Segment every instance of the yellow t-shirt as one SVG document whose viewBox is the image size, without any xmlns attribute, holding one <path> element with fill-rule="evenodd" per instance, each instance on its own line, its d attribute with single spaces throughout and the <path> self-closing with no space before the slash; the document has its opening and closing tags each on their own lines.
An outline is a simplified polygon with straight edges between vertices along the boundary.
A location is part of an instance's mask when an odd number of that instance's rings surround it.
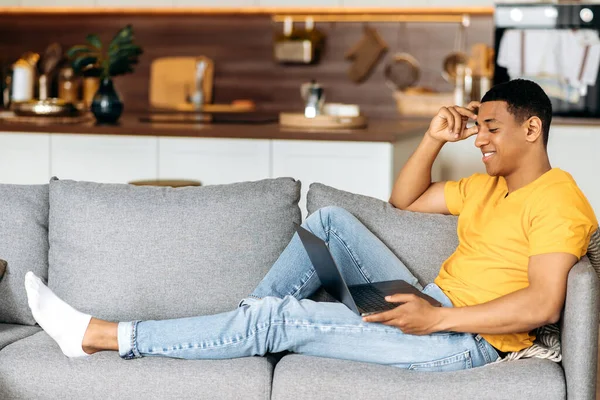
<svg viewBox="0 0 600 400">
<path fill-rule="evenodd" d="M 454 215 L 459 215 L 457 228 L 459 244 L 456 250 L 443 264 L 435 282 L 444 292 L 456 307 L 476 305 L 490 301 L 528 286 L 528 264 L 530 256 L 554 252 L 564 252 L 573 254 L 579 258 L 585 255 L 592 233 L 599 227 L 594 212 L 586 198 L 577 186 L 571 175 L 557 168 L 553 168 L 534 181 L 506 196 L 508 190 L 504 177 L 493 177 L 486 174 L 476 174 L 456 182 L 447 182 L 445 186 L 445 201 L 450 212 Z M 481 334 L 495 348 L 506 352 L 517 351 L 532 345 L 535 336 L 526 332 L 511 334 Z"/>
</svg>

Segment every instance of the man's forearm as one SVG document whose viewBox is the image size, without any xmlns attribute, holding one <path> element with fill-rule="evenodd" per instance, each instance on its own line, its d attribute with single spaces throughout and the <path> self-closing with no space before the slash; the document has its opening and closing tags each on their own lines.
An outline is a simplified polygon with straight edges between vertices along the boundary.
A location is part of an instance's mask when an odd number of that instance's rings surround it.
<svg viewBox="0 0 600 400">
<path fill-rule="evenodd" d="M 543 299 L 529 288 L 525 288 L 483 304 L 472 306 L 440 309 L 440 321 L 436 327 L 435 331 L 448 331 L 491 334 L 498 334 L 527 332 L 540 326 L 557 322 L 560 317 L 544 306 Z"/>
<path fill-rule="evenodd" d="M 402 169 L 399 174 L 394 185 L 390 199 L 390 203 L 398 208 L 403 209 L 409 206 L 423 194 L 431 184 L 431 173 L 433 164 L 439 153 L 444 143 L 431 137 L 427 132 L 421 142 Z"/>
</svg>

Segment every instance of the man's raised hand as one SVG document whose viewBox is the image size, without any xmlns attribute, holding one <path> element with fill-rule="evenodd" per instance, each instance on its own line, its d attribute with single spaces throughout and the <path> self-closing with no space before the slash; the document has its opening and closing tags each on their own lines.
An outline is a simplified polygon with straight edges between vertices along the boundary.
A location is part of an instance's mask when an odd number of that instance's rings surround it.
<svg viewBox="0 0 600 400">
<path fill-rule="evenodd" d="M 476 112 L 480 106 L 480 102 L 472 101 L 467 107 L 453 106 L 441 108 L 431 122 L 427 133 L 433 138 L 442 142 L 454 142 L 463 140 L 477 133 L 479 128 L 476 124 L 467 129 L 467 123 L 469 119 L 476 120 L 477 116 Z"/>
</svg>

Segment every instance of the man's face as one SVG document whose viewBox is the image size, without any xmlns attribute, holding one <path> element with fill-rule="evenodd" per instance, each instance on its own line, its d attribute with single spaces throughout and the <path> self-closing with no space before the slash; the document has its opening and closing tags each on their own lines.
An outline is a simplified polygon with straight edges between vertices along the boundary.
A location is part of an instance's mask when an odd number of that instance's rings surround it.
<svg viewBox="0 0 600 400">
<path fill-rule="evenodd" d="M 479 128 L 476 138 L 475 144 L 482 152 L 482 160 L 485 164 L 487 173 L 492 176 L 506 176 L 510 174 L 526 161 L 526 145 L 525 136 L 527 131 L 523 123 L 518 123 L 513 115 L 510 114 L 507 109 L 507 103 L 503 101 L 492 101 L 482 103 L 478 111 L 477 124 Z"/>
</svg>

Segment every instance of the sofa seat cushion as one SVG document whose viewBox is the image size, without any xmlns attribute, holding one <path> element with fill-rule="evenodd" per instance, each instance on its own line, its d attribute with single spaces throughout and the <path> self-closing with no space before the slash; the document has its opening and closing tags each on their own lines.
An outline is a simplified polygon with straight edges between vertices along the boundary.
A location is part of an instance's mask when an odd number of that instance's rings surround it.
<svg viewBox="0 0 600 400">
<path fill-rule="evenodd" d="M 566 398 L 565 381 L 562 368 L 554 362 L 540 359 L 531 359 L 508 362 L 455 372 L 415 372 L 388 366 L 306 356 L 292 354 L 284 357 L 276 365 L 273 381 L 273 400 L 320 399 L 428 399 L 432 400 L 447 399 L 511 399 L 546 400 Z"/>
<path fill-rule="evenodd" d="M 398 210 L 389 203 L 381 200 L 340 190 L 318 183 L 312 183 L 307 196 L 307 211 L 311 214 L 321 208 L 328 206 L 338 206 L 347 210 L 359 220 L 372 232 L 404 263 L 423 285 L 432 282 L 438 274 L 442 264 L 455 250 L 458 245 L 457 228 L 457 217 L 437 214 L 429 214 Z"/>
<path fill-rule="evenodd" d="M 133 360 L 122 360 L 116 352 L 101 352 L 85 358 L 71 359 L 65 357 L 52 339 L 43 331 L 4 348 L 0 353 L 0 399 L 144 399 L 270 399 L 273 363 L 271 358 L 255 357 L 227 360 L 185 360 L 151 357 Z"/>
<path fill-rule="evenodd" d="M 170 188 L 53 180 L 50 184 L 49 270 L 48 285 L 62 299 L 81 311 L 103 319 L 118 321 L 137 319 L 166 319 L 218 313 L 235 308 L 241 299 L 251 293 L 273 264 L 290 240 L 294 232 L 293 222 L 299 223 L 301 216 L 299 207 L 300 183 L 290 178 L 280 178 L 261 181 L 199 187 Z"/>
<path fill-rule="evenodd" d="M 27 271 L 31 270 L 43 279 L 47 279 L 48 269 L 48 185 L 22 185 L 0 184 L 0 258 L 7 262 L 6 270 L 0 282 L 0 322 L 18 324 L 35 325 L 35 321 L 27 304 L 27 297 L 24 288 L 24 277 Z"/>
<path fill-rule="evenodd" d="M 0 349 L 2 349 L 8 345 L 19 340 L 28 337 L 38 332 L 42 329 L 36 326 L 22 325 L 8 324 L 0 323 Z"/>
</svg>

